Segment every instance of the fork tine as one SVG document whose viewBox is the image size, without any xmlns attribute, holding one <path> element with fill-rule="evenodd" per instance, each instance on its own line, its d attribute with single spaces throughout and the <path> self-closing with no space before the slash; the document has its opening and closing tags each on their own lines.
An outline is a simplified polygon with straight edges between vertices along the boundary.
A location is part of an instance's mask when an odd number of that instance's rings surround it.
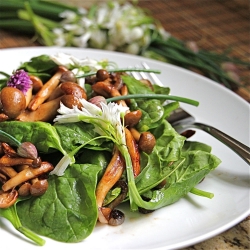
<svg viewBox="0 0 250 250">
<path fill-rule="evenodd" d="M 156 77 L 155 73 L 151 72 L 149 74 L 154 83 L 160 86 L 163 86 L 162 82 L 161 82 L 157 76 Z M 146 62 L 143 62 L 141 63 L 144 68 L 146 69 L 150 69 L 150 68 L 147 64 Z"/>
<path fill-rule="evenodd" d="M 147 73 L 143 72 L 130 72 L 130 73 L 134 78 L 138 80 L 143 79 L 147 79 L 153 81 L 151 82 L 160 86 L 164 86 L 163 85 L 159 79 L 156 75 L 155 73 L 151 72 Z M 142 65 L 144 69 L 150 69 L 150 67 L 146 64 L 148 63 L 142 62 L 141 65 Z M 136 68 L 140 68 L 140 66 L 139 65 L 135 65 Z"/>
<path fill-rule="evenodd" d="M 143 72 L 132 72 L 134 71 L 130 72 L 133 77 L 138 80 L 143 79 L 147 79 L 148 78 L 147 74 L 146 74 Z M 139 65 L 135 65 L 135 68 L 140 68 Z"/>
<path fill-rule="evenodd" d="M 140 73 L 142 72 L 137 72 L 131 71 L 130 73 L 135 79 L 139 80 L 143 78 L 142 74 Z M 135 65 L 135 68 L 139 68 L 139 66 L 137 65 Z"/>
</svg>

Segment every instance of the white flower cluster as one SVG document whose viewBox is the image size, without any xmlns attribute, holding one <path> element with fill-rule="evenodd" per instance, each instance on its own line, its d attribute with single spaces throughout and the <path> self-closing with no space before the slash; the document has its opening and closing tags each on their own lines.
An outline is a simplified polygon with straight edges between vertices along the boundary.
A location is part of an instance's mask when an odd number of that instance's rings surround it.
<svg viewBox="0 0 250 250">
<path fill-rule="evenodd" d="M 112 2 L 102 3 L 93 11 L 88 11 L 84 9 L 80 9 L 78 13 L 67 11 L 60 14 L 63 19 L 61 23 L 61 27 L 53 30 L 53 31 L 56 36 L 54 43 L 58 46 L 90 47 L 95 48 L 116 51 L 120 51 L 132 54 L 139 54 L 141 50 L 149 45 L 151 41 L 152 33 L 157 30 L 160 35 L 167 37 L 170 35 L 161 27 L 156 26 L 153 19 L 145 14 L 141 9 L 127 2 L 122 5 L 115 1 Z"/>
<path fill-rule="evenodd" d="M 95 132 L 102 136 L 105 136 L 120 145 L 125 145 L 126 143 L 125 141 L 124 128 L 121 120 L 124 116 L 128 110 L 128 108 L 113 102 L 107 103 L 100 102 L 101 108 L 89 102 L 84 99 L 79 99 L 83 107 L 80 110 L 77 106 L 73 106 L 73 108 L 69 108 L 61 103 L 58 111 L 59 115 L 54 119 L 54 122 L 63 123 L 72 123 L 81 121 L 93 124 L 95 128 Z"/>
<path fill-rule="evenodd" d="M 50 59 L 54 61 L 57 65 L 61 65 L 64 66 L 72 71 L 76 76 L 77 77 L 89 72 L 95 72 L 100 69 L 104 68 L 104 64 L 107 65 L 108 61 L 107 60 L 101 61 L 94 60 L 87 57 L 83 59 L 79 59 L 71 55 L 63 53 L 58 53 L 50 56 Z M 77 78 L 77 81 L 79 85 L 83 88 L 84 88 L 85 82 L 85 78 Z"/>
<path fill-rule="evenodd" d="M 59 115 L 54 119 L 54 122 L 61 123 L 67 123 L 84 122 L 94 124 L 95 132 L 109 140 L 113 141 L 118 147 L 122 148 L 126 143 L 125 137 L 124 126 L 121 121 L 125 114 L 128 110 L 128 107 L 125 107 L 116 103 L 111 102 L 107 104 L 100 102 L 101 108 L 89 102 L 84 99 L 80 99 L 80 101 L 83 106 L 80 110 L 77 106 L 73 106 L 73 108 L 69 108 L 61 103 L 58 111 Z M 49 174 L 54 175 L 63 176 L 65 170 L 70 164 L 74 163 L 74 154 L 69 153 L 69 154 L 63 156 L 63 157 L 55 167 L 53 171 Z"/>
</svg>

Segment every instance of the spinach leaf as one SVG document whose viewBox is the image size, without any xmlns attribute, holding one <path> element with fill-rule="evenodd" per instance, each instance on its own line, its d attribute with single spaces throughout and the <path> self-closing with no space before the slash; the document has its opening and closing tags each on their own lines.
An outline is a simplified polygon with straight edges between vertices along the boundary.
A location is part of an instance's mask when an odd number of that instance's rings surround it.
<svg viewBox="0 0 250 250">
<path fill-rule="evenodd" d="M 94 131 L 94 126 L 91 124 L 86 123 L 82 122 L 77 122 L 79 123 L 75 123 L 55 124 L 54 126 L 61 140 L 62 145 L 64 149 L 68 152 L 70 152 L 77 147 L 82 144 L 84 144 L 94 138 L 98 136 L 97 135 Z M 89 145 L 96 146 L 100 146 L 104 140 L 103 139 L 101 140 L 95 140 L 89 143 Z"/>
<path fill-rule="evenodd" d="M 185 138 L 177 133 L 168 122 L 164 120 L 161 125 L 156 129 L 151 131 L 154 135 L 156 139 L 156 144 L 152 153 L 151 154 L 141 153 L 141 166 L 142 170 L 139 176 L 135 179 L 136 183 L 137 189 L 141 192 L 148 190 L 154 187 L 158 184 L 173 172 L 179 165 L 181 160 L 181 152 L 185 139 Z M 171 162 L 175 162 L 174 164 Z"/>
<path fill-rule="evenodd" d="M 19 69 L 23 69 L 28 72 L 32 73 L 36 73 L 47 72 L 54 70 L 57 66 L 57 64 L 51 60 L 49 56 L 47 55 L 39 55 L 41 56 L 32 57 L 30 60 L 30 61 L 25 62 L 20 65 Z"/>
<path fill-rule="evenodd" d="M 44 82 L 45 82 L 50 79 L 53 73 L 57 67 L 57 64 L 52 61 L 48 55 L 39 55 L 41 56 L 34 57 L 30 59 L 30 61 L 25 62 L 20 65 L 19 69 L 23 69 L 27 72 L 32 75 L 37 76 Z"/>
<path fill-rule="evenodd" d="M 142 118 L 136 128 L 140 131 L 146 131 L 150 129 L 158 127 L 162 122 L 165 119 L 169 116 L 172 111 L 179 107 L 179 102 L 173 102 L 163 105 L 164 100 L 154 99 L 148 99 L 144 98 L 142 99 L 131 100 L 130 109 L 135 110 L 140 109 L 142 112 Z M 123 81 L 125 82 L 128 88 L 130 94 L 138 94 L 136 93 L 145 94 L 169 94 L 170 90 L 169 88 L 165 87 L 158 86 L 154 86 L 154 89 L 149 88 L 149 87 L 140 81 L 137 80 L 132 77 L 128 76 L 122 76 Z"/>
<path fill-rule="evenodd" d="M 102 169 L 100 166 L 88 164 L 74 164 L 66 170 L 64 175 L 60 177 L 53 175 L 49 177 L 49 187 L 46 193 L 40 197 L 35 197 L 18 204 L 17 209 L 21 222 L 27 227 L 37 233 L 48 237 L 58 241 L 67 242 L 77 242 L 81 241 L 91 234 L 96 224 L 97 218 L 97 207 L 95 193 L 98 172 Z"/>
<path fill-rule="evenodd" d="M 146 192 L 142 195 L 155 202 L 154 210 L 171 204 L 177 201 L 184 196 L 204 178 L 208 173 L 214 169 L 219 165 L 221 161 L 215 156 L 210 153 L 210 147 L 205 145 L 201 147 L 201 143 L 192 142 L 188 142 L 184 148 L 182 156 L 185 158 L 185 162 L 178 168 L 169 176 L 166 178 L 167 182 L 166 186 L 158 190 L 151 190 Z M 185 150 L 188 148 L 194 150 Z"/>
<path fill-rule="evenodd" d="M 112 153 L 108 151 L 103 150 L 99 150 L 83 149 L 76 159 L 76 161 L 82 164 L 87 164 L 85 163 L 97 165 L 101 167 L 101 170 L 98 175 L 98 180 L 101 178 L 112 157 Z"/>
<path fill-rule="evenodd" d="M 19 203 L 20 199 L 18 199 L 16 203 L 13 205 L 7 208 L 0 209 L 0 217 L 2 217 L 8 220 L 14 227 L 17 230 L 28 238 L 36 243 L 36 244 L 41 246 L 45 244 L 45 240 L 44 240 L 34 233 L 27 228 L 22 225 L 18 216 L 16 206 L 18 201 Z"/>
<path fill-rule="evenodd" d="M 59 150 L 61 153 L 65 154 L 65 150 L 63 148 L 61 144 L 61 141 L 59 137 L 55 128 L 51 124 L 44 122 L 28 122 L 12 121 L 9 121 L 5 122 L 1 122 L 0 125 L 0 129 L 16 138 L 18 141 L 23 142 L 30 142 L 36 145 L 38 151 L 45 153 L 49 153 L 53 149 Z"/>
<path fill-rule="evenodd" d="M 153 85 L 154 93 L 157 94 L 164 94 L 169 95 L 170 93 L 170 88 L 169 87 L 165 87 L 157 85 Z M 164 102 L 163 100 L 162 102 Z"/>
</svg>

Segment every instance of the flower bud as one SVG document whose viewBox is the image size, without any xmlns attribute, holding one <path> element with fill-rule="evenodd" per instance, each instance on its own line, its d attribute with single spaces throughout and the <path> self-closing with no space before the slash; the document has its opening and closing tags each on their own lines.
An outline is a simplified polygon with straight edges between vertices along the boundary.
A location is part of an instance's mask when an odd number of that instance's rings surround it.
<svg viewBox="0 0 250 250">
<path fill-rule="evenodd" d="M 89 102 L 95 105 L 100 108 L 102 108 L 101 105 L 101 103 L 105 103 L 106 104 L 107 103 L 105 98 L 102 96 L 96 96 L 88 100 Z"/>
<path fill-rule="evenodd" d="M 28 142 L 23 142 L 17 149 L 17 153 L 22 157 L 32 159 L 37 159 L 38 155 L 36 147 L 32 143 Z"/>
<path fill-rule="evenodd" d="M 19 89 L 25 95 L 27 91 L 28 91 L 32 84 L 32 82 L 29 77 L 28 73 L 21 69 L 13 72 L 13 75 L 11 75 L 7 83 L 8 88 L 9 87 L 13 87 Z"/>
<path fill-rule="evenodd" d="M 225 71 L 227 72 L 231 71 L 237 73 L 238 73 L 238 69 L 234 63 L 230 62 L 225 62 L 221 64 L 221 68 Z"/>
<path fill-rule="evenodd" d="M 186 47 L 195 53 L 198 53 L 199 52 L 199 48 L 196 42 L 192 41 L 188 41 L 187 43 L 186 41 Z"/>
</svg>

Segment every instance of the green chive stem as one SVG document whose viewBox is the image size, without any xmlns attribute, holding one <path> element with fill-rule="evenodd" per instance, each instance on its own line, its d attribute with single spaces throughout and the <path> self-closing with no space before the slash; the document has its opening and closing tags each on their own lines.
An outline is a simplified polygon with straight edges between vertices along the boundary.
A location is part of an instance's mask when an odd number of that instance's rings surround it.
<svg viewBox="0 0 250 250">
<path fill-rule="evenodd" d="M 107 102 L 111 102 L 120 100 L 133 99 L 141 99 L 139 98 L 148 99 L 160 99 L 171 100 L 186 103 L 194 106 L 198 106 L 199 104 L 199 102 L 198 101 L 183 97 L 177 96 L 168 95 L 162 94 L 132 94 L 130 95 L 119 96 L 108 98 L 106 100 Z"/>
<path fill-rule="evenodd" d="M 194 187 L 190 190 L 190 193 L 192 193 L 199 196 L 205 197 L 211 199 L 214 197 L 214 194 L 209 192 L 198 189 Z"/>
<path fill-rule="evenodd" d="M 160 74 L 161 72 L 160 70 L 150 69 L 134 68 L 120 68 L 116 69 L 107 69 L 107 71 L 111 73 L 112 72 L 140 72 L 151 73 Z M 95 72 L 89 72 L 87 73 L 86 73 L 82 75 L 76 76 L 76 78 L 82 78 L 95 75 L 97 73 Z"/>
</svg>

